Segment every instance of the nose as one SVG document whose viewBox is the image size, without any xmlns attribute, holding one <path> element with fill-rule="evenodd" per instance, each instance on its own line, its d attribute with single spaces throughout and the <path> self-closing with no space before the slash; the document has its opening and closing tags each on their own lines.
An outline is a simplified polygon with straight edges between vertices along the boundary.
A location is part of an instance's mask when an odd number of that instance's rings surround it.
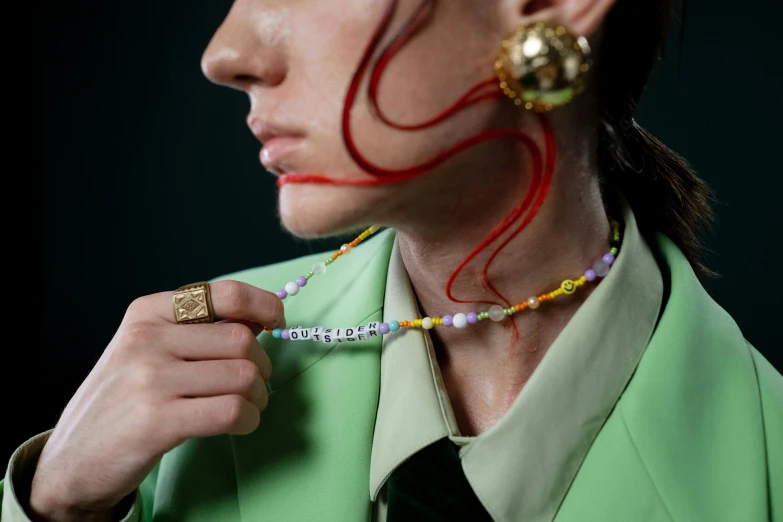
<svg viewBox="0 0 783 522">
<path fill-rule="evenodd" d="M 283 82 L 287 73 L 287 66 L 284 52 L 286 28 L 286 18 L 283 13 L 249 7 L 255 3 L 237 0 L 232 7 L 228 15 L 216 32 L 202 56 L 201 67 L 205 76 L 212 82 L 248 92 L 253 86 L 260 85 L 274 86 Z"/>
</svg>

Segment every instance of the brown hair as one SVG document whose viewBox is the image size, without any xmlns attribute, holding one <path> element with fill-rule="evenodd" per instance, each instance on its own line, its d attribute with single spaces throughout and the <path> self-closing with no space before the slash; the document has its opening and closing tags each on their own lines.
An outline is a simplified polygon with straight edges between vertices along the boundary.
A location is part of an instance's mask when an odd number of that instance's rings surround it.
<svg viewBox="0 0 783 522">
<path fill-rule="evenodd" d="M 658 231 L 667 235 L 682 250 L 699 277 L 713 275 L 702 262 L 702 246 L 698 233 L 712 222 L 713 216 L 711 208 L 712 192 L 684 158 L 666 146 L 634 121 L 633 116 L 653 67 L 663 53 L 673 0 L 618 0 L 606 18 L 596 80 L 600 120 L 598 150 L 598 163 L 603 186 L 618 188 L 632 206 L 641 231 L 647 234 Z"/>
</svg>

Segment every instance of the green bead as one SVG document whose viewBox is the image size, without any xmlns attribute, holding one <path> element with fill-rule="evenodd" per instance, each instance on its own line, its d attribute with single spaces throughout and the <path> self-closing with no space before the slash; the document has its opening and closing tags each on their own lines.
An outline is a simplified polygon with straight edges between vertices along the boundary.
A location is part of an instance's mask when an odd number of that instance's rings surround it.
<svg viewBox="0 0 783 522">
<path fill-rule="evenodd" d="M 327 265 L 327 266 L 332 264 L 334 261 L 333 259 L 329 258 L 323 262 Z"/>
<path fill-rule="evenodd" d="M 509 316 L 515 313 L 515 309 L 513 308 L 509 308 L 505 310 L 506 315 L 510 315 Z"/>
<path fill-rule="evenodd" d="M 618 248 L 614 247 L 610 249 L 610 254 L 614 256 L 616 256 L 619 251 Z"/>
<path fill-rule="evenodd" d="M 314 272 L 307 272 L 309 273 L 305 274 L 305 278 L 308 279 L 312 278 L 315 275 Z"/>
</svg>

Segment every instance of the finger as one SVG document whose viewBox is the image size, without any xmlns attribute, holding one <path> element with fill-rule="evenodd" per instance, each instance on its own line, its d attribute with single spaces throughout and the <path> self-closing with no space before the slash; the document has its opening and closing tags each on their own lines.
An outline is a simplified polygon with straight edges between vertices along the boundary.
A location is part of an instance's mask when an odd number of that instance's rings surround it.
<svg viewBox="0 0 783 522">
<path fill-rule="evenodd" d="M 260 335 L 263 330 L 264 332 L 263 325 L 262 325 L 248 321 L 238 320 L 234 320 L 230 319 L 226 320 L 220 321 L 221 324 L 225 324 L 234 323 L 242 324 L 246 326 L 251 329 L 256 336 Z"/>
<path fill-rule="evenodd" d="M 259 369 L 265 381 L 270 379 L 272 372 L 272 365 L 271 360 L 251 329 L 241 323 L 219 323 L 217 324 L 201 324 L 191 325 L 187 328 L 181 328 L 174 326 L 166 327 L 164 344 L 173 356 L 184 361 L 196 361 L 246 359 L 253 362 Z"/>
<path fill-rule="evenodd" d="M 168 403 L 163 407 L 169 409 L 167 418 L 172 420 L 161 428 L 167 430 L 170 436 L 175 440 L 198 437 L 206 437 L 224 434 L 245 435 L 250 433 L 256 429 L 260 422 L 260 409 L 240 395 L 224 395 L 213 397 L 185 398 Z"/>
<path fill-rule="evenodd" d="M 166 373 L 166 378 L 162 384 L 168 395 L 180 398 L 205 397 L 228 395 L 240 395 L 254 404 L 262 411 L 268 404 L 268 391 L 258 366 L 249 360 L 238 359 L 236 360 L 178 362 Z"/>
<path fill-rule="evenodd" d="M 214 310 L 216 318 L 248 321 L 271 328 L 284 327 L 285 323 L 283 304 L 281 300 L 276 294 L 260 289 L 249 284 L 231 280 L 214 282 L 210 285 Z"/>
<path fill-rule="evenodd" d="M 285 327 L 285 320 L 282 301 L 276 294 L 260 289 L 249 284 L 231 280 L 227 280 L 210 283 L 211 299 L 216 320 L 236 320 L 245 321 L 272 328 Z M 133 302 L 129 308 L 126 317 L 135 320 L 150 319 L 154 317 L 161 318 L 169 322 L 176 323 L 173 305 L 173 298 L 174 292 L 162 292 L 142 297 Z"/>
</svg>

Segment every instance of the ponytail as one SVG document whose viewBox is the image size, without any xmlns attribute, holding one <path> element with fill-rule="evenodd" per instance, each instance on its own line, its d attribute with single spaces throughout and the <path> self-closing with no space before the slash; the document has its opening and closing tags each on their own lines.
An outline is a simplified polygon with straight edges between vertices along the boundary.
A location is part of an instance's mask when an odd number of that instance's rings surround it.
<svg viewBox="0 0 783 522">
<path fill-rule="evenodd" d="M 671 0 L 619 0 L 606 19 L 598 69 L 597 87 L 600 121 L 597 159 L 603 187 L 619 190 L 631 205 L 642 233 L 648 235 L 657 231 L 666 234 L 682 251 L 700 277 L 714 275 L 702 262 L 702 246 L 699 236 L 701 230 L 710 225 L 713 218 L 711 207 L 712 193 L 708 186 L 695 172 L 686 160 L 637 124 L 633 117 L 646 82 L 663 46 L 668 28 Z"/>
</svg>

